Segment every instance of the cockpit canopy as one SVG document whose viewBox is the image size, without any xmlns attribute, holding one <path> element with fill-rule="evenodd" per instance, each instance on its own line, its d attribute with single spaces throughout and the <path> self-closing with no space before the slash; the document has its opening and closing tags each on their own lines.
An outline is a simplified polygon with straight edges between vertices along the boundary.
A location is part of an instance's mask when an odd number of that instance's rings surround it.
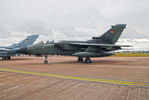
<svg viewBox="0 0 149 100">
<path fill-rule="evenodd" d="M 45 42 L 47 43 L 45 43 L 42 41 L 41 41 L 35 44 L 52 44 L 54 43 L 54 40 L 50 41 L 49 39 L 48 41 Z"/>
</svg>

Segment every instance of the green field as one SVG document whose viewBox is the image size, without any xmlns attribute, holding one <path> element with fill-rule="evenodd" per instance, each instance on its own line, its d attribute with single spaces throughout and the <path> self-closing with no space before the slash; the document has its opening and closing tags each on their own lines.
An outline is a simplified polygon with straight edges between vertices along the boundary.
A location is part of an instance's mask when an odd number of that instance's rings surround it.
<svg viewBox="0 0 149 100">
<path fill-rule="evenodd" d="M 127 56 L 134 57 L 149 57 L 149 53 L 115 53 L 114 57 L 115 56 L 119 56 L 123 57 Z"/>
</svg>

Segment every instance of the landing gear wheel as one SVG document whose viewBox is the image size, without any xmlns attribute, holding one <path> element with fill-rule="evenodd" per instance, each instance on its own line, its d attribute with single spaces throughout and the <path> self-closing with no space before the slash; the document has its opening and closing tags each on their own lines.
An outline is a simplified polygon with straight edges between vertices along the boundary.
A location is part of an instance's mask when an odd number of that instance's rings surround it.
<svg viewBox="0 0 149 100">
<path fill-rule="evenodd" d="M 45 57 L 44 64 L 48 64 L 48 59 L 47 61 L 48 56 L 46 54 Z"/>
<path fill-rule="evenodd" d="M 78 57 L 78 62 L 83 62 L 83 58 L 82 57 Z"/>
<path fill-rule="evenodd" d="M 85 61 L 85 63 L 92 63 L 90 58 L 86 58 Z"/>
<path fill-rule="evenodd" d="M 6 58 L 9 60 L 12 58 L 10 56 Z"/>
<path fill-rule="evenodd" d="M 7 60 L 7 57 L 2 57 L 2 60 Z"/>
<path fill-rule="evenodd" d="M 44 64 L 48 64 L 48 60 L 44 60 Z"/>
</svg>

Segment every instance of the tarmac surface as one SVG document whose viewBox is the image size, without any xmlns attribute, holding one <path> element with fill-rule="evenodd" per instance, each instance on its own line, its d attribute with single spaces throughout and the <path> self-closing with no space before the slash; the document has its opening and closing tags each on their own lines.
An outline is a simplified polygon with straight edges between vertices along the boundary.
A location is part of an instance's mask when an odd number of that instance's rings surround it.
<svg viewBox="0 0 149 100">
<path fill-rule="evenodd" d="M 44 57 L 32 57 L 24 56 L 22 57 L 13 57 L 12 60 L 4 61 L 0 60 L 0 100 L 149 100 L 149 57 L 112 57 L 96 58 L 92 58 L 93 63 L 89 64 L 82 63 L 78 63 L 76 57 L 71 57 L 53 56 L 48 58 L 49 64 L 43 64 Z"/>
</svg>

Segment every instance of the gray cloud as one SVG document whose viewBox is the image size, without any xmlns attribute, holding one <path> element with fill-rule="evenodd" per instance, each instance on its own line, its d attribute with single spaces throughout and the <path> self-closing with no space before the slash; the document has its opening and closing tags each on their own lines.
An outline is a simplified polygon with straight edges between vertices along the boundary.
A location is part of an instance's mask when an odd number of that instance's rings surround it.
<svg viewBox="0 0 149 100">
<path fill-rule="evenodd" d="M 51 39 L 60 40 L 66 39 L 81 40 L 89 39 L 93 36 L 98 36 L 105 32 L 106 30 L 110 28 L 110 25 L 122 23 L 126 23 L 128 25 L 121 38 L 129 38 L 133 39 L 138 38 L 144 38 L 149 39 L 149 24 L 147 21 L 149 17 L 149 1 L 147 0 L 110 0 L 53 0 L 0 0 L 0 40 L 1 40 L 0 44 L 7 45 L 18 41 L 23 38 L 27 35 L 36 33 L 41 35 L 38 41 L 45 40 L 53 40 Z M 8 41 L 7 43 L 4 41 Z"/>
</svg>

